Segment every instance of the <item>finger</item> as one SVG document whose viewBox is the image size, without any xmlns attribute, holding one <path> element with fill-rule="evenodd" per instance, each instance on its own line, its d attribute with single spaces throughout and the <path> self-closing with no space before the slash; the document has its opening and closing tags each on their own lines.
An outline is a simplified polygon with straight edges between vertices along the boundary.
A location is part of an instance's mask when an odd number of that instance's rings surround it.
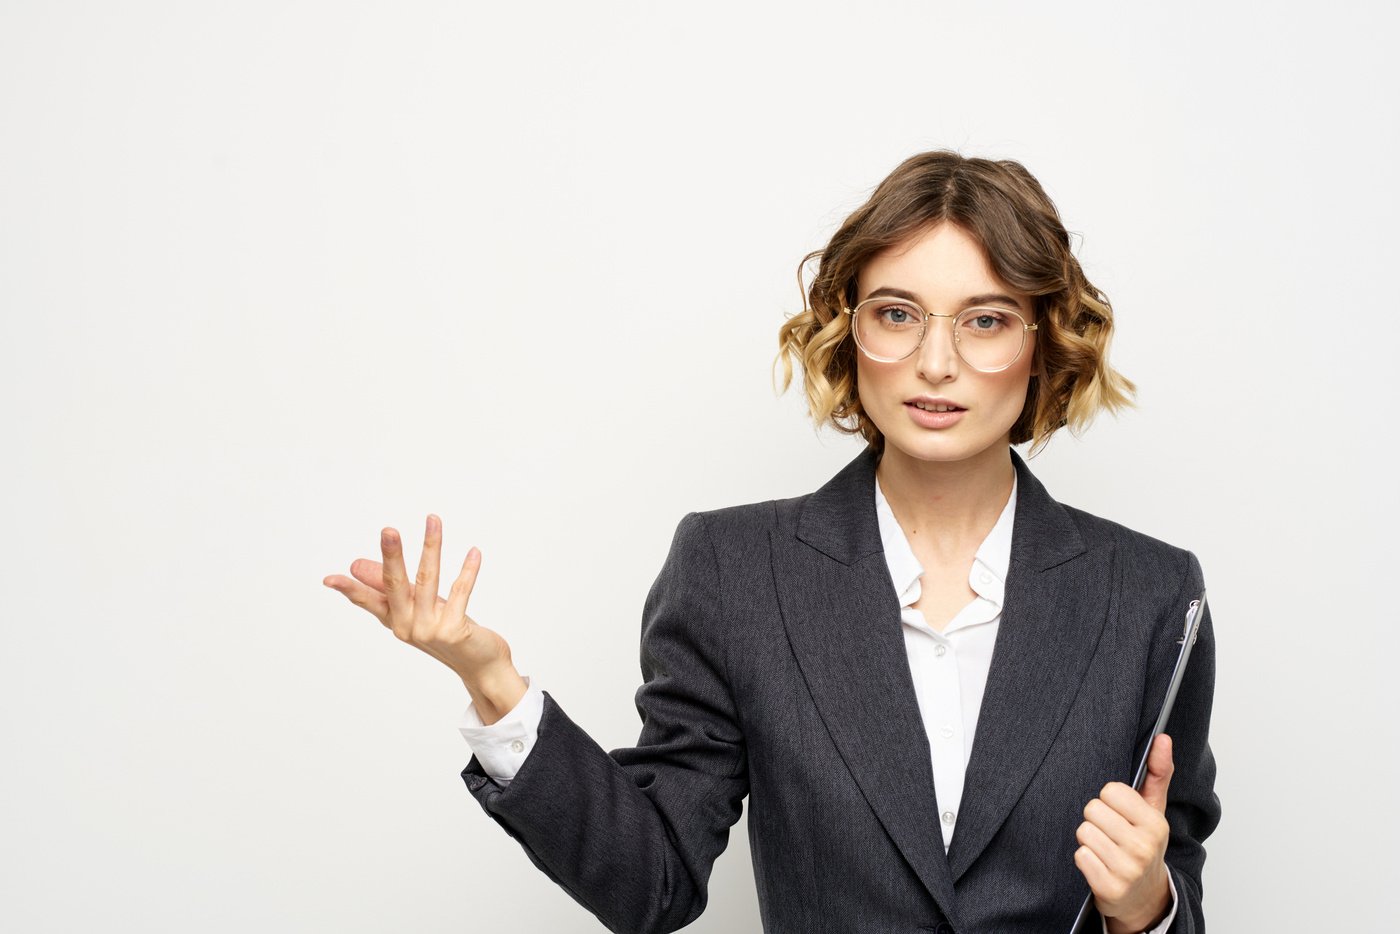
<svg viewBox="0 0 1400 934">
<path fill-rule="evenodd" d="M 1088 845 L 1082 845 L 1074 852 L 1074 860 L 1077 867 L 1085 878 L 1095 895 L 1107 891 L 1107 886 L 1111 878 L 1111 873 L 1094 851 Z"/>
<path fill-rule="evenodd" d="M 426 523 L 424 544 L 415 585 L 414 599 L 415 617 L 419 619 L 434 619 L 438 595 L 440 558 L 442 537 L 441 521 L 437 516 L 429 513 Z"/>
<path fill-rule="evenodd" d="M 454 622 L 466 616 L 466 608 L 476 580 L 481 561 L 481 553 L 474 545 L 468 552 L 459 575 L 452 586 L 444 613 L 444 619 L 449 622 Z"/>
<path fill-rule="evenodd" d="M 367 559 L 358 559 L 350 565 L 351 575 L 356 579 L 382 593 L 385 589 L 383 577 L 383 567 L 381 563 Z"/>
<path fill-rule="evenodd" d="M 385 590 L 382 565 L 378 562 L 362 558 L 352 562 L 350 567 L 351 575 L 356 579 L 378 591 L 384 594 Z M 437 603 L 439 610 L 445 605 L 446 601 L 439 596 Z"/>
<path fill-rule="evenodd" d="M 1097 858 L 1100 864 L 1106 871 L 1105 876 L 1127 876 L 1131 870 L 1131 862 L 1127 854 L 1095 824 L 1088 822 L 1083 822 L 1076 831 L 1076 838 L 1080 844 L 1089 848 Z"/>
<path fill-rule="evenodd" d="M 1116 844 L 1122 846 L 1130 842 L 1136 832 L 1133 824 L 1124 816 L 1101 798 L 1095 798 L 1085 806 L 1084 815 L 1086 821 L 1099 829 Z"/>
<path fill-rule="evenodd" d="M 1148 757 L 1148 773 L 1144 781 L 1141 793 L 1142 798 L 1159 814 L 1165 813 L 1168 789 L 1174 768 L 1171 739 L 1168 734 L 1163 733 L 1156 738 Z"/>
<path fill-rule="evenodd" d="M 1136 827 L 1148 826 L 1162 819 L 1162 812 L 1154 808 L 1143 798 L 1142 794 L 1124 782 L 1109 782 L 1102 790 L 1099 797 L 1111 808 Z"/>
<path fill-rule="evenodd" d="M 377 618 L 384 625 L 389 626 L 387 599 L 383 593 L 363 584 L 340 575 L 332 575 L 323 580 L 324 584 L 342 594 L 355 605 L 365 609 Z"/>
<path fill-rule="evenodd" d="M 407 627 L 412 621 L 412 601 L 407 580 L 402 553 L 402 543 L 397 531 L 392 528 L 385 528 L 381 534 L 381 548 L 383 555 L 382 569 L 384 588 L 389 609 L 391 625 L 400 625 Z"/>
</svg>

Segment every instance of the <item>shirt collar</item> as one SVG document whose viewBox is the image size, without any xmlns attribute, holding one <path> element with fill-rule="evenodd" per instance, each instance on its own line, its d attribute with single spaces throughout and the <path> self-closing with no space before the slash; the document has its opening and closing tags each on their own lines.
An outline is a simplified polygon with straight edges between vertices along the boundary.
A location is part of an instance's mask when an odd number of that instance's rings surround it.
<svg viewBox="0 0 1400 934">
<path fill-rule="evenodd" d="M 1013 475 L 1013 486 L 1007 501 L 998 519 L 977 550 L 970 573 L 969 584 L 976 593 L 1000 607 L 1004 598 L 1004 586 L 1008 571 L 1019 478 Z M 891 578 L 902 606 L 908 606 L 917 601 L 920 591 L 918 583 L 924 569 L 914 554 L 876 479 L 875 486 L 876 509 L 882 543 Z"/>
</svg>

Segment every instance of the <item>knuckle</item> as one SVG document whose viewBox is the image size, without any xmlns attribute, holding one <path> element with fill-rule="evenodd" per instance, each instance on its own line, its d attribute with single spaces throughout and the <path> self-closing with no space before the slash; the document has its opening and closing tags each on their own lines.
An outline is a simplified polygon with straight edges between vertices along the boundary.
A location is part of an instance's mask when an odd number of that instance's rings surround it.
<svg viewBox="0 0 1400 934">
<path fill-rule="evenodd" d="M 435 619 L 429 619 L 424 621 L 417 627 L 416 634 L 425 644 L 442 644 L 448 641 L 446 629 Z"/>
</svg>

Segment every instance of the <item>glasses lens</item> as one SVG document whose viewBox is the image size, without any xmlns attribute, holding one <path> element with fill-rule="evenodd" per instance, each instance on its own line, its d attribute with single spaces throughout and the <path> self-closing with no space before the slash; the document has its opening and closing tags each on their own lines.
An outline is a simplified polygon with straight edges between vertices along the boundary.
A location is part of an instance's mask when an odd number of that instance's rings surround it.
<svg viewBox="0 0 1400 934">
<path fill-rule="evenodd" d="M 957 350 L 964 361 L 975 369 L 993 371 L 1005 368 L 1015 361 L 1022 351 L 1026 334 L 1023 320 L 1013 312 L 996 308 L 973 308 L 963 312 L 954 321 L 957 337 Z M 865 301 L 856 309 L 855 324 L 858 343 L 870 355 L 892 361 L 905 358 L 918 348 L 923 327 L 923 315 L 918 306 L 896 299 L 879 298 Z"/>
<path fill-rule="evenodd" d="M 1022 349 L 1025 333 L 1023 321 L 1015 314 L 1005 310 L 993 308 L 976 308 L 966 310 L 955 319 L 959 353 L 970 366 L 982 370 L 996 370 L 1006 367 L 1016 360 Z"/>
<path fill-rule="evenodd" d="M 890 360 L 901 359 L 914 351 L 919 343 L 922 326 L 922 314 L 916 305 L 890 298 L 870 299 L 859 305 L 854 316 L 858 343 L 868 354 Z"/>
</svg>

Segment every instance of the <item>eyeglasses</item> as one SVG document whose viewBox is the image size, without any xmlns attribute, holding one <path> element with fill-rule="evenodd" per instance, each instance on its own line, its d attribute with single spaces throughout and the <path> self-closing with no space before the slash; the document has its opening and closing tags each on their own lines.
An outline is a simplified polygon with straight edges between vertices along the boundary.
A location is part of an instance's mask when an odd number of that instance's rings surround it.
<svg viewBox="0 0 1400 934">
<path fill-rule="evenodd" d="M 996 372 L 1006 369 L 1016 361 L 1024 350 L 1027 332 L 1037 330 L 1038 324 L 1028 324 L 1019 313 L 1005 308 L 984 306 L 965 309 L 956 315 L 938 315 L 927 313 L 915 302 L 885 297 L 874 297 L 859 303 L 855 309 L 843 307 L 844 312 L 852 316 L 853 330 L 857 345 L 870 358 L 879 362 L 897 362 L 910 356 L 921 347 L 931 317 L 953 318 L 953 342 L 956 353 L 969 367 L 982 372 Z"/>
</svg>

